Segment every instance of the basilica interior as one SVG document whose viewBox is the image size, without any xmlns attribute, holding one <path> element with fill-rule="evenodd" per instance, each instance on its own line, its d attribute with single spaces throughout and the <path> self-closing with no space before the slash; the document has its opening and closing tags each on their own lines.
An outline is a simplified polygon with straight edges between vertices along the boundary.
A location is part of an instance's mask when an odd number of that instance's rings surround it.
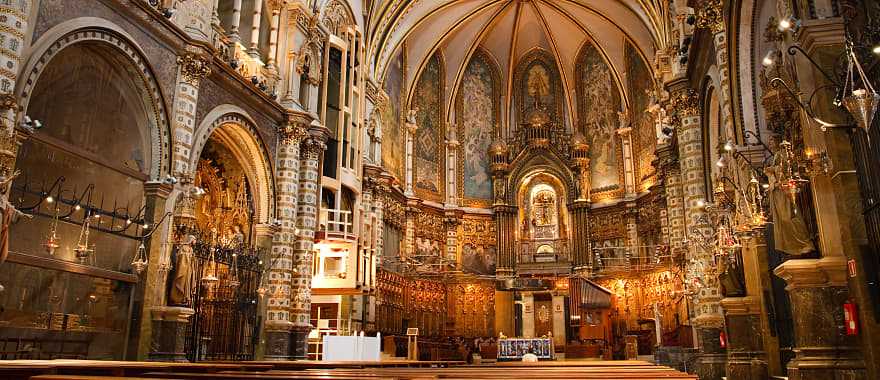
<svg viewBox="0 0 880 380">
<path fill-rule="evenodd" d="M 875 0 L 2 0 L 0 15 L 0 378 L 54 380 L 129 376 L 196 379 L 205 370 L 215 378 L 515 378 L 880 380 L 880 127 L 875 114 L 880 98 L 880 3 Z"/>
</svg>

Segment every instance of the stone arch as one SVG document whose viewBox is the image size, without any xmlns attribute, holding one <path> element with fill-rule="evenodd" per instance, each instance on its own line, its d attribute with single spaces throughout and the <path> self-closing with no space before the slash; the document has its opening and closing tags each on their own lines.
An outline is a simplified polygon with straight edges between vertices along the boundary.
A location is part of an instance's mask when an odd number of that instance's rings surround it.
<svg viewBox="0 0 880 380">
<path fill-rule="evenodd" d="M 257 223 L 271 223 L 275 218 L 275 187 L 271 156 L 268 149 L 256 128 L 256 124 L 250 116 L 243 110 L 236 106 L 227 104 L 219 106 L 208 112 L 195 131 L 193 138 L 193 145 L 189 161 L 189 167 L 191 171 L 195 171 L 204 148 L 209 138 L 213 136 L 231 150 L 244 169 L 252 186 L 251 190 L 254 195 L 255 219 Z"/>
<path fill-rule="evenodd" d="M 75 44 L 87 42 L 97 42 L 115 50 L 136 68 L 140 83 L 149 99 L 149 130 L 151 150 L 149 179 L 160 180 L 164 174 L 170 173 L 171 134 L 164 97 L 153 70 L 142 49 L 129 34 L 119 26 L 105 19 L 90 17 L 81 17 L 64 22 L 50 29 L 33 45 L 31 53 L 22 69 L 15 94 L 26 115 L 33 90 L 44 70 L 52 59 L 64 49 Z"/>
<path fill-rule="evenodd" d="M 567 166 L 563 164 L 564 161 L 553 152 L 545 149 L 530 149 L 525 152 L 514 160 L 511 171 L 505 184 L 507 188 L 505 192 L 507 204 L 513 204 L 517 201 L 516 196 L 516 190 L 523 182 L 527 178 L 532 174 L 539 171 L 545 172 L 557 178 L 562 183 L 565 194 L 567 203 L 573 202 L 578 193 L 578 182 L 575 173 L 570 170 Z"/>
</svg>

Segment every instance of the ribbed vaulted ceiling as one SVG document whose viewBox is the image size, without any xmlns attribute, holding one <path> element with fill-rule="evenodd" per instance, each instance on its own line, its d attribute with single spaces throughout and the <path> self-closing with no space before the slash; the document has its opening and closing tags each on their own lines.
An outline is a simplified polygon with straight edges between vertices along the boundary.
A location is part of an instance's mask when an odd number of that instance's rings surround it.
<svg viewBox="0 0 880 380">
<path fill-rule="evenodd" d="M 437 51 L 442 52 L 445 64 L 446 84 L 444 117 L 452 119 L 452 102 L 466 64 L 478 46 L 486 50 L 498 65 L 505 86 L 502 90 L 510 102 L 511 73 L 519 59 L 536 47 L 552 54 L 557 62 L 565 89 L 567 109 L 574 110 L 575 62 L 580 48 L 587 41 L 593 41 L 611 67 L 618 83 L 625 83 L 624 45 L 628 39 L 635 45 L 649 64 L 653 61 L 655 51 L 666 45 L 666 26 L 661 21 L 667 12 L 662 0 L 397 0 L 386 2 L 374 8 L 370 62 L 376 78 L 383 78 L 389 61 L 402 49 L 406 49 L 404 95 L 407 100 L 412 96 L 413 85 L 428 59 Z M 624 93 L 625 102 L 630 96 Z"/>
</svg>

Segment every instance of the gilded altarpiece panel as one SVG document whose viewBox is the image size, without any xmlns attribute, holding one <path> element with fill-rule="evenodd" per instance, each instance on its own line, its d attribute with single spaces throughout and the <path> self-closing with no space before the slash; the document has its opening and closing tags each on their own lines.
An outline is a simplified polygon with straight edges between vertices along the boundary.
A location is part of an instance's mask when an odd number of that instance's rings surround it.
<svg viewBox="0 0 880 380">
<path fill-rule="evenodd" d="M 515 96 L 517 100 L 518 116 L 519 123 L 525 123 L 535 110 L 539 110 L 549 117 L 550 122 L 561 124 L 563 120 L 563 92 L 559 72 L 553 56 L 546 51 L 536 48 L 525 55 L 521 60 L 516 69 L 514 78 L 517 89 Z"/>
<path fill-rule="evenodd" d="M 586 137 L 590 147 L 591 192 L 595 201 L 603 198 L 615 196 L 623 190 L 620 185 L 623 177 L 622 152 L 621 144 L 616 131 L 620 123 L 618 113 L 622 110 L 620 89 L 610 67 L 601 53 L 591 41 L 587 41 L 581 48 L 576 67 L 578 103 L 578 128 Z"/>
<path fill-rule="evenodd" d="M 631 99 L 629 112 L 632 131 L 634 150 L 634 165 L 636 169 L 636 183 L 641 183 L 653 174 L 654 170 L 651 164 L 656 144 L 656 134 L 652 115 L 646 110 L 651 106 L 654 89 L 654 82 L 651 72 L 636 47 L 627 41 L 625 52 L 628 91 Z"/>
<path fill-rule="evenodd" d="M 382 111 L 381 117 L 382 125 L 382 163 L 385 169 L 394 175 L 398 181 L 403 181 L 404 175 L 404 139 L 401 110 L 403 102 L 401 98 L 402 85 L 404 81 L 404 56 L 405 48 L 401 48 L 401 52 L 390 62 L 384 81 L 383 86 L 385 92 L 389 98 L 387 106 Z"/>
<path fill-rule="evenodd" d="M 448 314 L 452 317 L 455 331 L 454 335 L 466 337 L 479 337 L 494 336 L 494 314 L 495 308 L 494 303 L 495 287 L 493 281 L 476 281 L 472 282 L 459 282 L 448 284 L 449 307 Z"/>
<path fill-rule="evenodd" d="M 430 211 L 430 209 L 425 209 L 418 213 L 416 219 L 415 240 L 414 238 L 415 250 L 415 259 L 424 265 L 417 270 L 427 272 L 437 270 L 445 251 L 446 231 L 443 222 L 443 217 L 439 214 Z"/>
<path fill-rule="evenodd" d="M 416 120 L 418 127 L 414 141 L 414 182 L 416 194 L 423 199 L 442 202 L 444 197 L 445 149 L 444 128 L 442 115 L 443 105 L 443 60 L 439 53 L 435 53 L 428 61 L 419 77 L 410 107 L 416 111 Z"/>
<path fill-rule="evenodd" d="M 496 251 L 495 222 L 491 217 L 475 218 L 466 218 L 462 218 L 461 231 L 461 244 L 460 267 L 463 272 L 472 274 L 483 275 L 492 275 L 495 273 L 496 261 Z"/>
<path fill-rule="evenodd" d="M 456 113 L 458 121 L 458 134 L 463 152 L 462 158 L 459 162 L 459 172 L 462 180 L 459 181 L 459 194 L 465 207 L 489 207 L 493 196 L 491 171 L 488 150 L 495 133 L 495 128 L 500 118 L 500 74 L 495 63 L 489 55 L 481 49 L 477 49 L 471 59 L 464 74 L 456 103 Z"/>
</svg>

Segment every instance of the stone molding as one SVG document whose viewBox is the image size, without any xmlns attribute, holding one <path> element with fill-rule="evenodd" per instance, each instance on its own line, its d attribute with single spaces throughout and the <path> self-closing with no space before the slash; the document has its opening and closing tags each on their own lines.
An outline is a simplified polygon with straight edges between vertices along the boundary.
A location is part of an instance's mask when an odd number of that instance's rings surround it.
<svg viewBox="0 0 880 380">
<path fill-rule="evenodd" d="M 761 301 L 759 297 L 753 296 L 748 296 L 744 297 L 733 297 L 723 298 L 720 303 L 725 312 L 726 315 L 759 315 L 762 313 L 761 306 Z"/>
<path fill-rule="evenodd" d="M 795 259 L 787 261 L 783 263 L 774 269 L 773 273 L 786 281 L 787 285 L 786 290 L 792 290 L 802 288 L 831 287 L 843 287 L 847 286 L 846 274 L 847 276 L 846 258 L 842 256 L 832 256 L 819 259 Z"/>
<path fill-rule="evenodd" d="M 150 309 L 151 315 L 153 321 L 165 321 L 186 323 L 194 313 L 194 309 L 186 307 L 170 306 L 158 306 Z"/>
</svg>

